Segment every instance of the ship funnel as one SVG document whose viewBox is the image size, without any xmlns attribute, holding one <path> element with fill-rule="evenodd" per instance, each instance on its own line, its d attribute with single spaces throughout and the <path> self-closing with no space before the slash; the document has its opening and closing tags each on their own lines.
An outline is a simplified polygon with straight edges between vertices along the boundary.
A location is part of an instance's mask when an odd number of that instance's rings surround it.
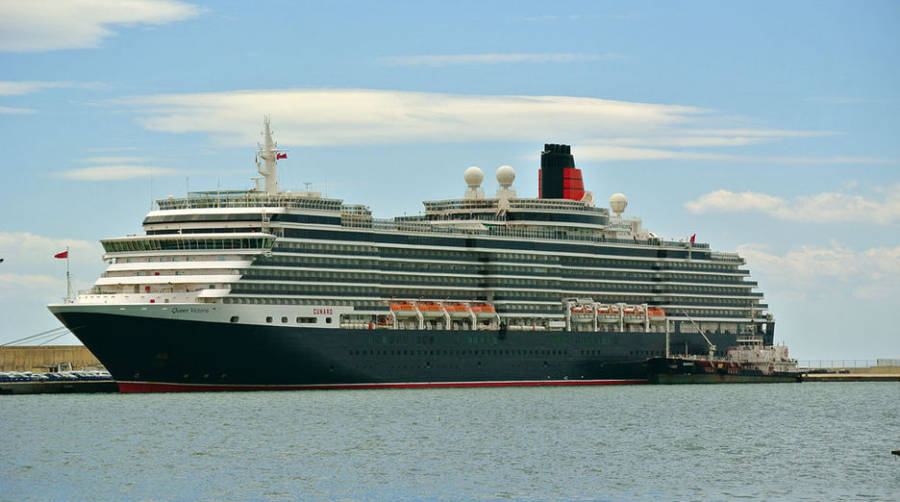
<svg viewBox="0 0 900 502">
<path fill-rule="evenodd" d="M 539 198 L 562 198 L 581 201 L 585 195 L 581 171 L 575 168 L 574 158 L 571 154 L 570 146 L 561 144 L 545 144 L 544 150 L 541 154 L 541 168 L 539 172 Z"/>
</svg>

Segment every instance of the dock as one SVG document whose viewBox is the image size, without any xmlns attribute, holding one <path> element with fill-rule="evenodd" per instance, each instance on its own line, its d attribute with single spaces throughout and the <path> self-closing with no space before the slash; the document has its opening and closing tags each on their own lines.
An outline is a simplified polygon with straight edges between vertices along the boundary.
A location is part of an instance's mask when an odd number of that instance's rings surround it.
<svg viewBox="0 0 900 502">
<path fill-rule="evenodd" d="M 900 382 L 900 366 L 896 360 L 880 360 L 877 364 L 865 367 L 853 366 L 836 366 L 824 368 L 801 368 L 802 381 L 808 382 Z M 892 364 L 883 364 L 888 361 Z"/>
<path fill-rule="evenodd" d="M 83 346 L 7 346 L 0 346 L 0 395 L 79 393 L 107 393 L 119 391 L 117 383 L 88 349 Z"/>
<path fill-rule="evenodd" d="M 876 374 L 854 373 L 806 373 L 801 376 L 803 382 L 900 382 L 900 374 Z"/>
<path fill-rule="evenodd" d="M 95 369 L 102 368 L 101 364 L 97 359 L 86 347 L 79 345 L 56 346 L 50 345 L 43 346 L 0 346 L 0 372 L 16 371 L 21 372 L 39 372 L 58 371 L 64 368 L 71 369 Z"/>
</svg>

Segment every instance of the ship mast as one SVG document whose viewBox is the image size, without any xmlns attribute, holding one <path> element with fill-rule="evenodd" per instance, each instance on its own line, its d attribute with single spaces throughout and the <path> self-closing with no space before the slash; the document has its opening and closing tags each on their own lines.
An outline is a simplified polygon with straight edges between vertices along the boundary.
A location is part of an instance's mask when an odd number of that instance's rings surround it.
<svg viewBox="0 0 900 502">
<path fill-rule="evenodd" d="M 277 143 L 273 141 L 270 128 L 270 121 L 269 116 L 264 116 L 264 129 L 263 133 L 264 141 L 262 144 L 257 144 L 259 148 L 256 161 L 258 173 L 262 175 L 264 179 L 264 189 L 267 194 L 275 194 L 279 192 L 278 185 L 277 162 L 279 154 Z M 263 162 L 259 162 L 261 158 Z"/>
</svg>

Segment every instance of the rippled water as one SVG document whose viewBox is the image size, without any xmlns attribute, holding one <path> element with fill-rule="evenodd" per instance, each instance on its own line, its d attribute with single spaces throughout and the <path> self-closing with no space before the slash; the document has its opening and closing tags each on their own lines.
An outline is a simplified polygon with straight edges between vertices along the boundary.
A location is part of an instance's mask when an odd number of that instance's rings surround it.
<svg viewBox="0 0 900 502">
<path fill-rule="evenodd" d="M 436 500 L 773 500 L 897 500 L 900 495 L 900 460 L 889 453 L 900 446 L 900 387 L 895 383 L 807 383 L 803 384 L 329 391 L 198 394 L 0 396 L 0 501 L 89 500 Z"/>
</svg>

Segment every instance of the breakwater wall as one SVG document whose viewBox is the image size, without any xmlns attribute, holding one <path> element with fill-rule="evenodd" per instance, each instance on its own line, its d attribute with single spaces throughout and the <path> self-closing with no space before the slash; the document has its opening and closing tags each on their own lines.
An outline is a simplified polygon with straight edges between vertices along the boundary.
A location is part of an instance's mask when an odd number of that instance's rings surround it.
<svg viewBox="0 0 900 502">
<path fill-rule="evenodd" d="M 67 345 L 65 346 L 14 346 L 0 347 L 0 372 L 13 371 L 25 372 L 23 371 L 41 372 L 54 371 L 58 369 L 69 370 L 77 370 L 98 368 L 102 367 L 99 361 L 86 347 L 79 345 Z"/>
</svg>

